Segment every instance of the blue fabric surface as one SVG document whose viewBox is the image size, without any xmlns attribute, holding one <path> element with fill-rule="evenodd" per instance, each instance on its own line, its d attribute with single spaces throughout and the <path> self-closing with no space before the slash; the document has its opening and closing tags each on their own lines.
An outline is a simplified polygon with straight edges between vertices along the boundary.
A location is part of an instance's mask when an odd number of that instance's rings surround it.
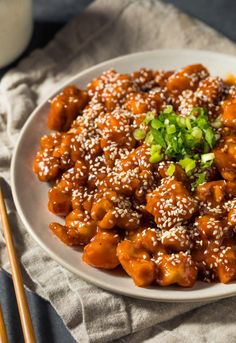
<svg viewBox="0 0 236 343">
<path fill-rule="evenodd" d="M 34 0 L 34 13 L 35 25 L 32 39 L 28 48 L 21 58 L 27 55 L 28 53 L 36 48 L 41 48 L 50 41 L 58 30 L 73 16 L 77 14 L 85 8 L 88 4 L 92 2 L 91 0 Z M 204 21 L 236 42 L 236 23 L 235 19 L 236 7 L 236 2 L 233 0 L 214 0 L 210 1 L 200 0 L 196 1 L 182 0 L 165 0 L 174 4 L 184 11 Z M 59 318 L 50 304 L 31 292 L 27 292 L 29 303 L 37 338 L 37 343 L 73 343 L 74 340 L 65 328 L 61 319 Z M 21 330 L 11 277 L 1 270 L 0 275 L 0 301 L 2 305 L 8 332 L 10 343 L 24 343 Z M 14 65 L 18 61 L 3 70 L 0 70 L 0 76 L 8 69 Z"/>
<path fill-rule="evenodd" d="M 27 297 L 35 330 L 38 343 L 73 343 L 75 342 L 65 327 L 62 321 L 50 304 L 38 296 L 30 292 L 27 292 Z M 0 273 L 0 299 L 4 315 L 4 317 L 7 328 L 9 343 L 24 343 L 16 301 L 14 294 L 14 290 L 11 278 L 6 272 L 2 271 Z"/>
<path fill-rule="evenodd" d="M 236 0 L 210 0 L 212 1 L 200 0 L 193 1 L 185 0 L 164 0 L 164 2 L 168 2 L 173 4 L 181 10 L 188 14 L 197 18 L 206 23 L 232 40 L 236 42 L 236 22 L 235 18 L 236 10 Z"/>
</svg>

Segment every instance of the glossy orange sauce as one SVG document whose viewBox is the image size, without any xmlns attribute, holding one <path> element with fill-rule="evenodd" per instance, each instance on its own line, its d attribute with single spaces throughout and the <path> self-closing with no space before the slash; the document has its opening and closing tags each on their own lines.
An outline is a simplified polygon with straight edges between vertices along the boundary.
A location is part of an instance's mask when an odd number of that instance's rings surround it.
<svg viewBox="0 0 236 343">
<path fill-rule="evenodd" d="M 54 131 L 50 136 L 42 136 L 39 149 L 34 160 L 33 169 L 40 181 L 52 183 L 48 196 L 48 209 L 54 214 L 65 218 L 65 224 L 51 223 L 49 228 L 64 243 L 71 246 L 84 246 L 83 257 L 84 262 L 96 268 L 113 269 L 120 265 L 134 281 L 137 286 L 145 287 L 151 284 L 166 286 L 174 284 L 184 287 L 192 287 L 197 279 L 209 282 L 221 282 L 226 283 L 236 279 L 236 85 L 235 77 L 231 77 L 224 81 L 218 77 L 212 77 L 204 66 L 198 64 L 185 67 L 177 71 L 159 71 L 142 69 L 132 74 L 120 74 L 113 70 L 109 70 L 90 82 L 84 91 L 72 86 L 67 87 L 51 101 L 48 117 L 48 127 Z M 204 107 L 211 121 L 219 116 L 222 123 L 221 138 L 214 149 L 215 159 L 214 165 L 207 170 L 207 182 L 198 186 L 196 190 L 191 190 L 189 177 L 181 167 L 177 166 L 173 176 L 169 177 L 167 172 L 170 162 L 149 163 L 150 151 L 148 143 L 134 140 L 133 132 L 144 119 L 148 111 L 153 111 L 157 115 L 167 105 L 172 105 L 177 114 L 187 116 L 195 106 Z"/>
</svg>

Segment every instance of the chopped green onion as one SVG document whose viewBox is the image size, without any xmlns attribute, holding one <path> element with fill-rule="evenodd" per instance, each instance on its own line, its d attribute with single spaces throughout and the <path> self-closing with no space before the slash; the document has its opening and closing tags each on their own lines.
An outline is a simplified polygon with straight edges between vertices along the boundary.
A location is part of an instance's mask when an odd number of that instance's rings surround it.
<svg viewBox="0 0 236 343">
<path fill-rule="evenodd" d="M 165 138 L 161 131 L 159 130 L 151 129 L 151 132 L 154 138 L 155 145 L 156 144 L 160 145 L 164 148 L 166 148 L 167 144 L 166 143 Z"/>
<path fill-rule="evenodd" d="M 205 131 L 205 138 L 210 147 L 212 148 L 215 142 L 215 136 L 214 132 L 211 128 L 207 128 Z"/>
<path fill-rule="evenodd" d="M 153 142 L 154 138 L 152 134 L 152 132 L 148 132 L 146 136 L 145 141 L 146 143 L 151 144 Z"/>
<path fill-rule="evenodd" d="M 215 128 L 220 128 L 222 126 L 221 117 L 220 116 L 216 118 L 214 122 L 211 123 L 211 126 Z"/>
<path fill-rule="evenodd" d="M 192 185 L 193 188 L 195 188 L 206 181 L 206 177 L 205 172 L 201 172 L 203 173 L 198 174 L 198 176 L 196 180 Z"/>
<path fill-rule="evenodd" d="M 186 127 L 186 121 L 184 117 L 182 116 L 180 116 L 177 118 L 177 122 L 179 126 L 183 128 Z"/>
<path fill-rule="evenodd" d="M 184 117 L 175 113 L 172 106 L 168 106 L 157 115 L 155 111 L 147 113 L 143 123 L 148 126 L 145 130 L 141 127 L 135 131 L 134 135 L 137 140 L 145 139 L 145 142 L 149 144 L 151 153 L 150 162 L 157 163 L 163 160 L 167 157 L 172 160 L 180 164 L 187 173 L 191 172 L 191 176 L 193 180 L 192 186 L 204 182 L 205 178 L 203 174 L 212 164 L 214 160 L 214 156 L 212 150 L 220 136 L 213 127 L 219 128 L 220 122 L 220 117 L 211 125 L 206 110 L 200 107 L 193 108 L 189 116 Z M 173 162 L 168 166 L 167 175 L 172 176 L 176 167 Z"/>
<path fill-rule="evenodd" d="M 193 158 L 196 160 L 199 160 L 200 159 L 200 155 L 198 154 L 194 154 Z"/>
<path fill-rule="evenodd" d="M 204 171 L 210 167 L 213 163 L 214 160 L 210 160 L 204 163 L 202 162 L 201 161 L 200 168 L 203 172 L 204 169 Z"/>
<path fill-rule="evenodd" d="M 149 161 L 152 163 L 157 163 L 163 160 L 164 159 L 164 155 L 157 152 L 155 153 L 153 153 L 150 158 Z"/>
<path fill-rule="evenodd" d="M 167 106 L 166 107 L 163 112 L 165 114 L 171 114 L 173 111 L 173 106 L 169 105 Z"/>
<path fill-rule="evenodd" d="M 168 176 L 173 176 L 174 172 L 175 172 L 176 166 L 172 163 L 171 163 L 167 170 L 167 172 L 166 172 Z"/>
<path fill-rule="evenodd" d="M 162 126 L 163 128 L 163 123 L 161 123 L 161 121 L 157 119 L 153 119 L 151 122 L 151 124 L 152 128 L 157 129 L 161 128 Z"/>
<path fill-rule="evenodd" d="M 187 130 L 191 130 L 192 126 L 191 125 L 190 119 L 188 118 L 185 119 L 186 127 L 189 129 Z"/>
<path fill-rule="evenodd" d="M 199 185 L 205 182 L 206 180 L 206 178 L 205 173 L 200 173 L 202 174 L 199 174 L 197 182 L 198 182 L 198 186 Z"/>
<path fill-rule="evenodd" d="M 192 135 L 196 140 L 200 141 L 202 138 L 202 130 L 199 128 L 198 127 L 194 127 L 192 131 Z"/>
<path fill-rule="evenodd" d="M 144 139 L 146 135 L 146 131 L 145 130 L 140 128 L 141 129 L 136 129 L 133 134 L 133 135 L 136 140 L 140 140 Z"/>
<path fill-rule="evenodd" d="M 161 152 L 162 147 L 159 145 L 151 145 L 151 156 L 149 161 L 152 163 L 157 163 L 163 160 L 164 156 Z"/>
<path fill-rule="evenodd" d="M 197 114 L 199 116 L 201 116 L 205 114 L 205 112 L 203 108 L 199 107 L 194 107 L 190 113 L 190 117 L 191 115 L 195 116 Z"/>
<path fill-rule="evenodd" d="M 214 153 L 208 153 L 206 154 L 202 154 L 201 157 L 201 161 L 204 163 L 209 161 L 214 160 L 215 156 Z"/>
<path fill-rule="evenodd" d="M 158 152 L 159 154 L 162 148 L 160 145 L 151 145 L 151 150 L 150 148 L 151 152 L 151 155 Z"/>
<path fill-rule="evenodd" d="M 155 112 L 147 112 L 146 116 L 143 122 L 144 124 L 148 125 L 155 117 Z"/>
<path fill-rule="evenodd" d="M 172 134 L 176 132 L 176 128 L 175 125 L 172 124 L 166 128 L 167 134 Z"/>
<path fill-rule="evenodd" d="M 210 148 L 207 142 L 205 140 L 203 150 L 204 153 L 208 153 L 210 150 Z"/>
<path fill-rule="evenodd" d="M 189 119 L 194 122 L 195 120 L 196 122 L 196 116 L 192 114 L 193 115 L 189 114 Z"/>
<path fill-rule="evenodd" d="M 188 157 L 185 157 L 185 158 L 179 161 L 179 163 L 181 166 L 181 167 L 185 169 L 186 173 L 187 173 L 196 167 L 196 163 L 195 160 L 192 159 Z"/>
</svg>

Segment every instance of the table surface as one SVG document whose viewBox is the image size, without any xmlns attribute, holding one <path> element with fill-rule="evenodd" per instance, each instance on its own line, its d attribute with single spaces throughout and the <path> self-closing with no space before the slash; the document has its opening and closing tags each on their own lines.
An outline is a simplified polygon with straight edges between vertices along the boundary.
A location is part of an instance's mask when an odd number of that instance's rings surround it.
<svg viewBox="0 0 236 343">
<path fill-rule="evenodd" d="M 0 70 L 0 76 L 17 63 L 20 59 L 24 57 L 36 48 L 42 48 L 52 39 L 56 32 L 60 29 L 74 16 L 78 14 L 88 5 L 93 1 L 91 0 L 34 0 L 34 32 L 29 46 L 23 55 L 11 65 L 6 68 Z M 172 3 L 185 12 L 205 22 L 236 42 L 236 23 L 235 19 L 236 7 L 236 0 L 213 0 L 209 1 L 201 0 L 196 1 L 182 0 L 165 0 L 165 2 Z M 66 329 L 62 321 L 49 303 L 31 292 L 27 292 L 27 295 L 38 343 L 71 343 L 75 342 L 71 335 Z M 0 271 L 0 301 L 2 305 L 5 319 L 7 326 L 9 341 L 11 343 L 24 343 L 23 339 L 13 287 L 11 278 L 5 271 Z"/>
</svg>

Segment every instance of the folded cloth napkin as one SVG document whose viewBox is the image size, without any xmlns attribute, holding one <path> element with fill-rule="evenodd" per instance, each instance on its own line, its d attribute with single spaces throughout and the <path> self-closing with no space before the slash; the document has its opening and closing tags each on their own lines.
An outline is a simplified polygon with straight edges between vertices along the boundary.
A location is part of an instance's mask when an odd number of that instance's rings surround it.
<svg viewBox="0 0 236 343">
<path fill-rule="evenodd" d="M 25 272 L 25 281 L 28 287 L 50 301 L 75 339 L 79 343 L 92 342 L 176 342 L 236 342 L 236 333 L 234 326 L 234 311 L 236 303 L 236 298 L 227 299 L 209 304 L 197 303 L 161 303 L 132 299 L 104 291 L 86 282 L 64 269 L 49 257 L 35 242 L 24 228 L 16 212 L 12 199 L 9 186 L 9 170 L 12 151 L 21 128 L 33 109 L 54 89 L 59 86 L 68 78 L 86 68 L 100 62 L 120 55 L 138 51 L 163 48 L 193 48 L 208 49 L 230 53 L 236 53 L 236 48 L 234 44 L 207 26 L 181 13 L 172 6 L 158 1 L 150 0 L 124 0 L 120 1 L 106 0 L 97 0 L 81 15 L 66 26 L 45 49 L 35 51 L 15 68 L 7 73 L 1 81 L 0 96 L 0 173 L 5 180 L 4 191 L 7 197 L 7 205 L 14 233 L 18 254 Z M 4 239 L 0 236 L 0 264 L 7 270 L 10 270 L 5 248 Z"/>
</svg>

